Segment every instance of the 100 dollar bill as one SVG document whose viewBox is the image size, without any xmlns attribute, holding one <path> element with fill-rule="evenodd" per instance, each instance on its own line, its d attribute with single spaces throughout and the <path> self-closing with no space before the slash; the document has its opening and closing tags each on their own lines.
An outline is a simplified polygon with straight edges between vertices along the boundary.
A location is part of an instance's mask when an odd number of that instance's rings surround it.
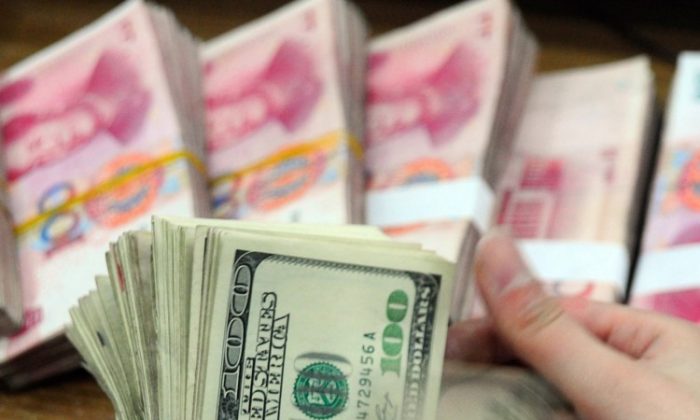
<svg viewBox="0 0 700 420">
<path fill-rule="evenodd" d="M 384 249 L 380 258 L 370 248 L 363 251 L 350 244 L 336 243 L 330 251 L 327 244 L 301 238 L 279 241 L 249 233 L 214 230 L 208 237 L 211 245 L 206 251 L 218 254 L 218 263 L 208 272 L 217 292 L 207 342 L 208 350 L 202 418 L 238 419 L 257 418 L 378 418 L 430 419 L 435 411 L 442 361 L 447 314 L 446 301 L 452 278 L 452 265 L 435 257 L 421 260 L 405 257 L 417 251 Z"/>
</svg>

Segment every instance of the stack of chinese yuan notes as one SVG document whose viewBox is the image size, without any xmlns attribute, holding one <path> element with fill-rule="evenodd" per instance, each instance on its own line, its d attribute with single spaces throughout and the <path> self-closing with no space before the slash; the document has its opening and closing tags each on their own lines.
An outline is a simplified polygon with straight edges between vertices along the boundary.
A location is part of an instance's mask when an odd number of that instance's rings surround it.
<svg viewBox="0 0 700 420">
<path fill-rule="evenodd" d="M 700 206 L 700 52 L 687 52 L 682 54 L 678 62 L 660 147 L 660 155 L 651 192 L 640 256 L 631 290 L 630 305 L 655 310 L 683 318 L 693 322 L 700 323 Z"/>
<path fill-rule="evenodd" d="M 619 62 L 546 74 L 536 79 L 529 97 L 523 123 L 519 130 L 514 150 L 498 192 L 498 223 L 506 226 L 519 241 L 519 245 L 535 274 L 549 285 L 555 294 L 580 296 L 603 301 L 620 300 L 624 295 L 631 266 L 631 255 L 637 239 L 645 187 L 652 170 L 654 98 L 653 76 L 647 57 L 638 57 Z"/>
<path fill-rule="evenodd" d="M 7 184 L 4 174 L 2 158 L 0 161 L 0 335 L 6 335 L 17 329 L 22 321 L 22 307 L 21 286 L 17 264 L 16 243 L 13 230 L 13 222 L 6 188 Z"/>
<path fill-rule="evenodd" d="M 454 265 L 419 246 L 391 241 L 376 228 L 364 226 L 279 225 L 270 223 L 155 217 L 152 232 L 135 231 L 125 233 L 109 247 L 107 258 L 108 276 L 97 276 L 97 289 L 87 294 L 71 312 L 73 323 L 68 336 L 83 356 L 86 364 L 113 402 L 118 419 L 214 419 L 271 418 L 279 419 L 376 418 L 419 420 L 436 418 Z"/>
<path fill-rule="evenodd" d="M 79 359 L 63 336 L 70 308 L 92 285 L 93 273 L 102 271 L 105 246 L 125 229 L 148 228 L 152 212 L 187 216 L 209 212 L 203 162 L 205 139 L 199 63 L 196 43 L 165 9 L 132 0 L 52 47 L 8 69 L 0 78 L 0 125 L 2 132 L 2 155 L 7 177 L 7 206 L 13 216 L 24 309 L 24 325 L 15 335 L 0 341 L 0 376 L 13 387 L 76 366 Z M 4 213 L 1 217 L 2 247 L 9 246 Z M 0 302 L 6 305 L 16 291 L 12 290 Z M 3 260 L 3 277 L 8 274 Z"/>
<path fill-rule="evenodd" d="M 368 172 L 367 223 L 381 227 L 390 236 L 399 240 L 419 243 L 458 264 L 458 276 L 451 313 L 452 319 L 460 319 L 468 314 L 470 266 L 476 242 L 491 223 L 493 192 L 505 163 L 524 104 L 536 54 L 536 44 L 519 15 L 506 0 L 477 0 L 458 5 L 411 25 L 380 37 L 371 43 L 367 81 L 367 143 L 366 164 Z"/>
<path fill-rule="evenodd" d="M 250 220 L 341 224 L 363 222 L 364 189 L 361 139 L 363 135 L 364 116 L 363 111 L 366 33 L 364 21 L 350 4 L 341 0 L 302 0 L 290 4 L 267 16 L 206 43 L 203 48 L 207 130 L 207 146 L 215 216 Z"/>
</svg>

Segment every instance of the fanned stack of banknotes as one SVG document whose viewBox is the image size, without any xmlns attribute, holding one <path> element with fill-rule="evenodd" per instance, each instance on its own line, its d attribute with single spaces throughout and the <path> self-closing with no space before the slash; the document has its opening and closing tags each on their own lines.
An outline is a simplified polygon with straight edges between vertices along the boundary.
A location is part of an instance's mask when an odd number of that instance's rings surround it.
<svg viewBox="0 0 700 420">
<path fill-rule="evenodd" d="M 374 415 L 375 406 L 383 404 L 406 419 L 428 419 L 435 413 L 448 318 L 448 301 L 454 275 L 454 265 L 433 253 L 411 245 L 399 246 L 372 227 L 348 226 L 279 225 L 250 222 L 192 219 L 154 218 L 153 233 L 131 232 L 120 237 L 107 254 L 109 277 L 97 277 L 97 290 L 89 293 L 71 313 L 74 323 L 67 333 L 85 359 L 86 365 L 109 394 L 121 418 L 203 419 L 270 418 L 324 418 Z"/>
<path fill-rule="evenodd" d="M 570 407 L 544 382 L 524 371 L 442 364 L 447 322 L 484 315 L 470 275 L 475 245 L 483 233 L 497 224 L 509 228 L 530 265 L 553 294 L 629 303 L 700 322 L 700 277 L 694 263 L 700 255 L 700 53 L 681 56 L 659 147 L 655 138 L 654 78 L 647 57 L 534 76 L 538 44 L 508 0 L 470 0 L 373 40 L 361 12 L 345 0 L 299 0 L 208 42 L 199 42 L 164 8 L 138 0 L 129 0 L 96 22 L 0 74 L 0 335 L 0 379 L 15 388 L 83 364 L 96 376 L 122 418 L 350 418 L 417 419 L 448 418 L 471 409 L 476 418 L 488 418 L 491 409 L 565 417 Z"/>
</svg>

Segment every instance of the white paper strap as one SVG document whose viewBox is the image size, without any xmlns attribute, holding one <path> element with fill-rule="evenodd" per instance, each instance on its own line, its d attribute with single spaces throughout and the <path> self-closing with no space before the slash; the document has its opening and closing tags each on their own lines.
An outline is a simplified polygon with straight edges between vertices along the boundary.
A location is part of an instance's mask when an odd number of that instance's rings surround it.
<svg viewBox="0 0 700 420">
<path fill-rule="evenodd" d="M 481 177 L 471 177 L 465 179 L 403 186 L 386 190 L 369 192 L 367 196 L 367 224 L 384 227 L 408 225 L 415 223 L 456 219 L 471 219 L 481 232 L 485 232 L 490 225 L 494 198 L 493 192 Z"/>
<path fill-rule="evenodd" d="M 633 283 L 632 295 L 642 295 L 696 287 L 700 287 L 700 245 L 686 245 L 662 251 L 648 252 L 643 254 L 640 258 Z"/>
<path fill-rule="evenodd" d="M 621 291 L 625 290 L 629 269 L 629 253 L 625 246 L 618 243 L 614 243 L 556 240 L 519 240 L 518 245 L 526 260 L 536 276 L 544 281 L 592 281 L 614 285 Z"/>
</svg>

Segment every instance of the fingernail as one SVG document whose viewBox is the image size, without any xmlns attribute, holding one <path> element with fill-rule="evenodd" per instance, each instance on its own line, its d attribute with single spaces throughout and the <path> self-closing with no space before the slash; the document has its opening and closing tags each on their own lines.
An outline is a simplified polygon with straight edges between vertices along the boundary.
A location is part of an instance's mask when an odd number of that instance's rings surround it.
<svg viewBox="0 0 700 420">
<path fill-rule="evenodd" d="M 495 235 L 507 236 L 513 238 L 512 229 L 510 225 L 498 225 L 489 230 L 491 231 L 490 232 Z"/>
<path fill-rule="evenodd" d="M 504 295 L 510 291 L 521 287 L 535 281 L 532 275 L 526 270 L 520 270 L 514 275 L 503 275 L 494 282 L 492 282 L 493 290 L 496 295 Z"/>
<path fill-rule="evenodd" d="M 514 289 L 534 281 L 533 277 L 524 262 L 514 241 L 509 237 L 504 235 L 499 228 L 488 233 L 481 241 L 476 260 L 477 279 L 481 287 L 491 296 L 496 298 Z"/>
<path fill-rule="evenodd" d="M 505 237 L 512 238 L 510 227 L 506 225 L 500 225 L 502 226 L 497 226 L 487 231 L 485 235 L 483 235 L 477 245 L 477 251 L 485 246 L 486 244 L 495 239 Z"/>
</svg>

